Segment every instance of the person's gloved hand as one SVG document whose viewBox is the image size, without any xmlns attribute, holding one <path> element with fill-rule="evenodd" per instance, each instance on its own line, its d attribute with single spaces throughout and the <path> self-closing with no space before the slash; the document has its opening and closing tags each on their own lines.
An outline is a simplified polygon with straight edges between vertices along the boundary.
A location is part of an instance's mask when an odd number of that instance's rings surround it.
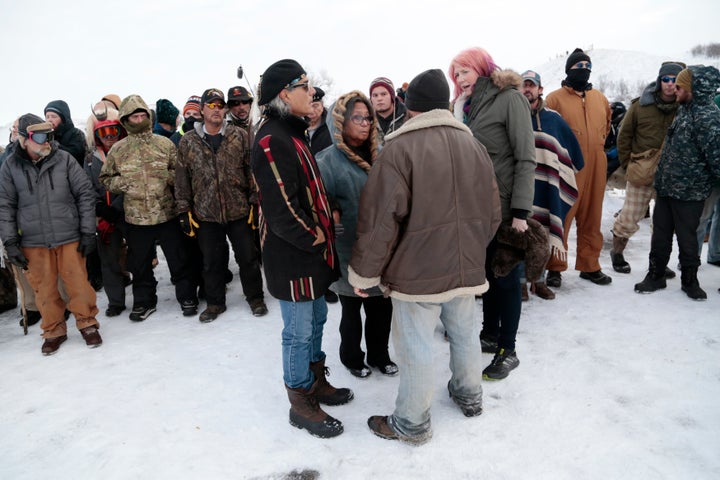
<svg viewBox="0 0 720 480">
<path fill-rule="evenodd" d="M 103 218 L 98 221 L 97 228 L 101 242 L 105 244 L 110 244 L 110 238 L 115 229 L 115 225 L 109 222 Z"/>
<path fill-rule="evenodd" d="M 97 202 L 95 210 L 97 216 L 106 220 L 111 223 L 116 223 L 120 219 L 121 213 L 119 210 L 111 206 L 101 202 Z"/>
<path fill-rule="evenodd" d="M 82 234 L 77 250 L 84 257 L 86 257 L 92 253 L 97 250 L 96 235 L 97 234 L 94 233 L 90 234 Z"/>
<path fill-rule="evenodd" d="M 195 237 L 195 229 L 199 228 L 198 223 L 194 220 L 190 211 L 186 211 L 188 212 L 181 213 L 178 218 L 181 227 L 183 231 L 187 236 L 191 237 Z"/>
<path fill-rule="evenodd" d="M 26 271 L 28 265 L 28 261 L 22 252 L 16 241 L 12 242 L 4 245 L 7 255 L 8 261 L 14 265 Z"/>
</svg>

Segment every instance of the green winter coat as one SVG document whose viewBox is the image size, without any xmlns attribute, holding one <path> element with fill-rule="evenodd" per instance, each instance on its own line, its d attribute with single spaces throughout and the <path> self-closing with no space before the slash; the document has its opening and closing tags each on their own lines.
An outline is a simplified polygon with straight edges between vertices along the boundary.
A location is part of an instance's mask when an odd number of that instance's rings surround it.
<svg viewBox="0 0 720 480">
<path fill-rule="evenodd" d="M 521 77 L 512 70 L 494 71 L 490 77 L 479 77 L 472 93 L 470 107 L 465 123 L 471 130 L 473 134 L 485 147 L 492 160 L 500 195 L 503 220 L 508 220 L 515 216 L 526 218 L 532 210 L 534 197 L 535 157 L 535 145 L 529 103 L 518 88 L 522 83 Z M 455 109 L 462 109 L 462 105 L 456 105 Z"/>
<path fill-rule="evenodd" d="M 175 177 L 176 148 L 169 139 L 152 133 L 152 125 L 148 122 L 147 128 L 138 133 L 129 133 L 127 117 L 139 110 L 144 111 L 150 115 L 150 110 L 139 95 L 132 95 L 124 99 L 120 107 L 120 117 L 122 125 L 128 130 L 129 135 L 115 144 L 108 153 L 106 161 L 99 176 L 99 180 L 111 193 L 124 193 L 125 222 L 136 225 L 154 225 L 166 222 L 176 217 L 176 209 L 172 189 Z"/>
</svg>

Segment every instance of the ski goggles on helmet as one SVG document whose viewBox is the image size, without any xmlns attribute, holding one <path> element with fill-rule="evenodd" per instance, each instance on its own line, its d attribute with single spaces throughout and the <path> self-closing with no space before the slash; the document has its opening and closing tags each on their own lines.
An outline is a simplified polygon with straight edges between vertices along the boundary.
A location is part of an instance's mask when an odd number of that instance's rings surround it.
<svg viewBox="0 0 720 480">
<path fill-rule="evenodd" d="M 101 139 L 111 138 L 116 138 L 120 136 L 120 127 L 117 125 L 106 125 L 108 126 L 103 126 L 96 129 L 95 132 L 96 136 Z"/>
</svg>

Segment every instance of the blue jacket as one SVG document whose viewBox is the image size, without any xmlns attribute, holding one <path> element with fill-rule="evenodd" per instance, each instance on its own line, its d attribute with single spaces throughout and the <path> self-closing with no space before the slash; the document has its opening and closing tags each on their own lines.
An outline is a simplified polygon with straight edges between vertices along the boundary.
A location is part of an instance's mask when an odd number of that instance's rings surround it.
<svg viewBox="0 0 720 480">
<path fill-rule="evenodd" d="M 366 98 L 360 91 L 354 91 L 340 97 L 331 107 L 326 122 L 333 145 L 321 151 L 317 156 L 317 161 L 331 205 L 339 207 L 344 233 L 336 238 L 336 243 L 342 277 L 331 286 L 332 290 L 341 295 L 354 296 L 353 288 L 348 282 L 348 267 L 356 234 L 360 197 L 368 177 L 369 170 L 378 152 L 377 129 L 370 126 L 370 136 L 366 142 L 371 156 L 370 162 L 366 162 L 345 143 L 342 137 L 343 127 L 342 119 L 349 99 L 356 97 Z M 378 287 L 369 292 L 373 296 L 382 294 Z M 366 105 L 371 105 L 367 100 Z"/>
</svg>

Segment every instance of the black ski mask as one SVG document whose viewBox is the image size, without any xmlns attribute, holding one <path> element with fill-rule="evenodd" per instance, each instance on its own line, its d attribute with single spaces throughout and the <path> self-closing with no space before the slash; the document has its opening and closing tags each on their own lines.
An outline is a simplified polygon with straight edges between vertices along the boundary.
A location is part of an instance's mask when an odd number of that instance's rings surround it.
<svg viewBox="0 0 720 480">
<path fill-rule="evenodd" d="M 572 69 L 567 72 L 567 76 L 563 84 L 567 84 L 577 91 L 583 91 L 587 90 L 591 88 L 591 86 L 588 82 L 591 72 L 590 70 L 583 68 L 577 69 Z"/>
</svg>

